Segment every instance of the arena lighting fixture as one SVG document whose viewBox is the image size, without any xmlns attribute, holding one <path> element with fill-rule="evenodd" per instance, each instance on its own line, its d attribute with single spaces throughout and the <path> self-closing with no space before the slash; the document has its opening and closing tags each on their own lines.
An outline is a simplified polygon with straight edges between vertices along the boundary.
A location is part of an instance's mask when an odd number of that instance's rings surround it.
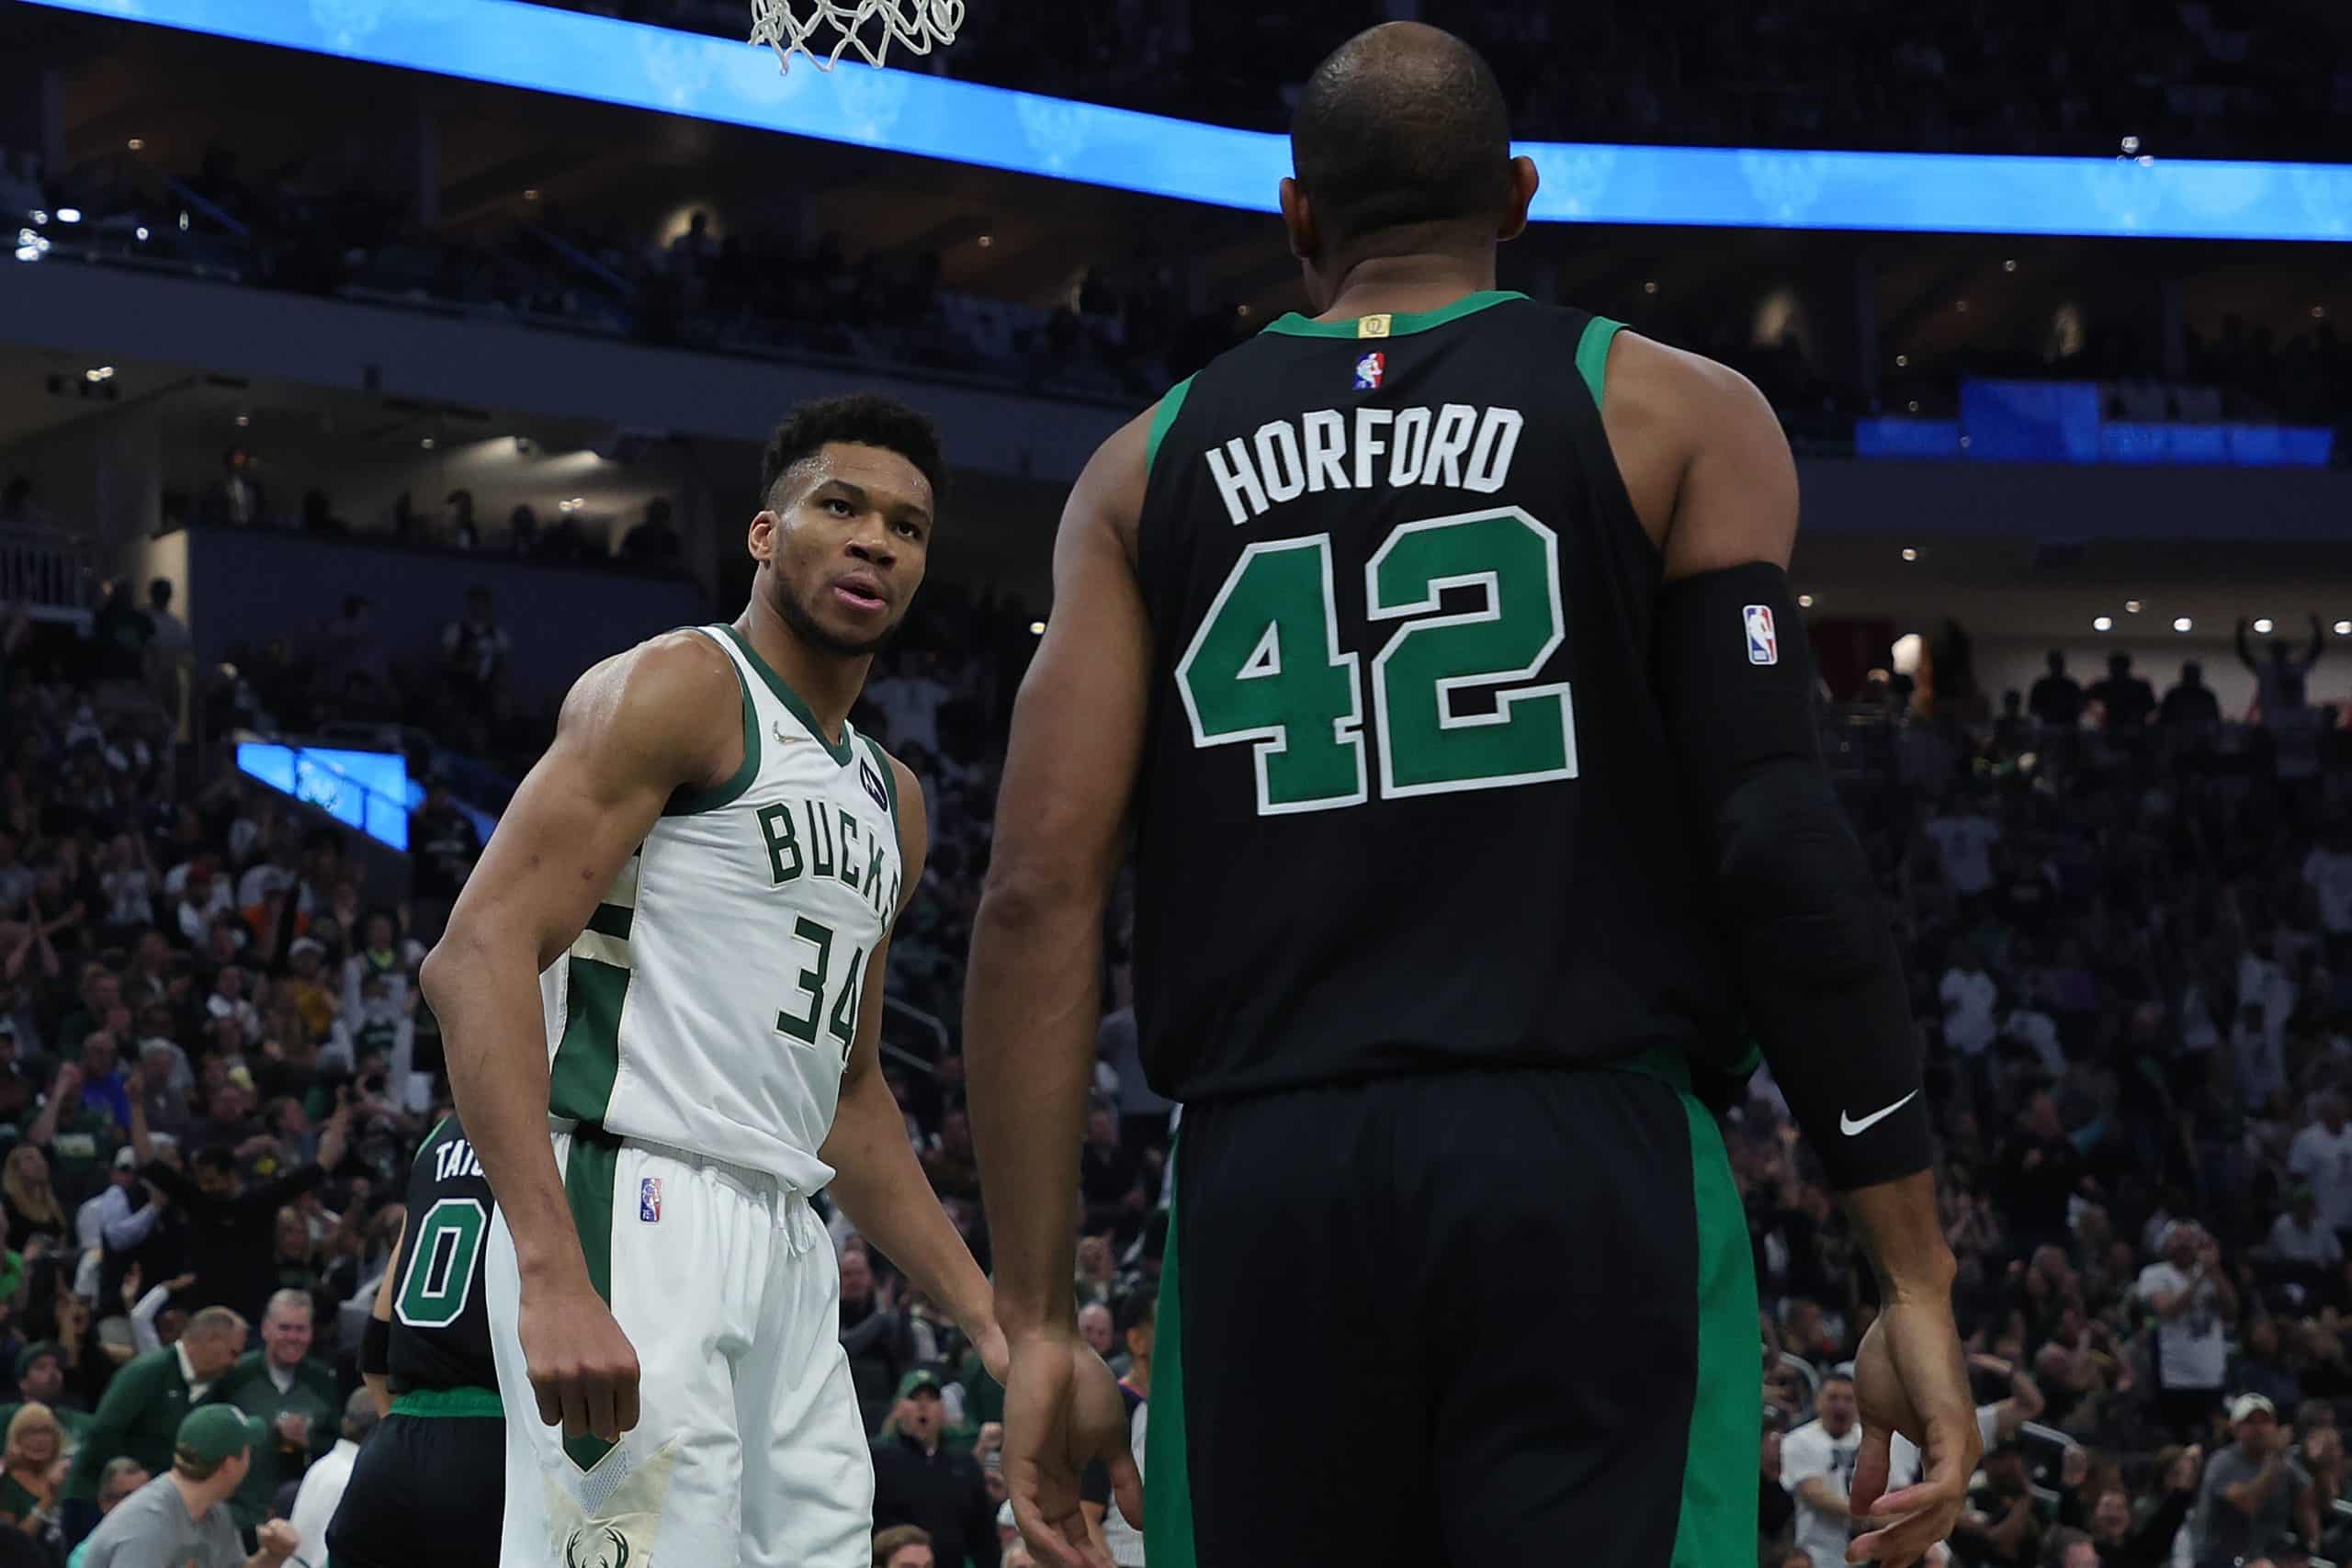
<svg viewBox="0 0 2352 1568">
<path fill-rule="evenodd" d="M 2255 619 L 2252 624 L 2252 629 L 2258 635 L 2269 635 L 2274 629 L 2274 622 L 2267 616 Z"/>
<path fill-rule="evenodd" d="M 1658 290 L 1658 284 L 1654 280 L 1646 280 L 1644 285 L 1644 292 L 1647 295 L 1656 295 Z"/>
<path fill-rule="evenodd" d="M 1919 558 L 1919 552 L 1914 547 L 1905 547 L 1901 551 L 1901 558 L 1906 562 L 1916 562 Z"/>
<path fill-rule="evenodd" d="M 2107 632 L 2112 629 L 2113 624 L 2112 618 L 2104 615 L 2095 617 L 2092 624 L 2095 631 Z"/>
<path fill-rule="evenodd" d="M 128 140 L 126 145 L 128 150 L 134 152 L 143 151 L 145 143 L 142 138 L 133 137 Z"/>
<path fill-rule="evenodd" d="M 32 224 L 39 226 L 46 226 L 50 220 L 50 215 L 46 209 L 36 209 L 29 211 L 28 215 Z"/>
<path fill-rule="evenodd" d="M 2143 608 L 2143 603 L 2136 599 L 2131 599 L 2126 601 L 2124 607 L 2128 614 L 2140 614 Z"/>
<path fill-rule="evenodd" d="M 1908 367 L 1908 358 L 1907 354 L 1897 354 L 1894 363 L 1898 368 Z"/>
<path fill-rule="evenodd" d="M 1808 592 L 1798 595 L 1798 603 L 1801 608 L 1811 608 L 1815 602 L 1814 596 Z"/>
<path fill-rule="evenodd" d="M 2004 260 L 2003 265 L 2004 271 L 2007 273 L 2015 273 L 2018 269 L 2018 262 L 2013 258 Z"/>
<path fill-rule="evenodd" d="M 56 215 L 60 222 L 65 224 L 78 224 L 82 220 L 82 212 L 78 208 L 69 207 L 61 207 L 57 211 Z"/>
<path fill-rule="evenodd" d="M 135 236 L 138 242 L 144 243 L 150 238 L 150 231 L 145 225 L 140 225 L 135 230 Z"/>
<path fill-rule="evenodd" d="M 433 451 L 435 447 L 435 442 L 433 437 L 427 436 L 421 439 L 421 448 L 425 451 Z"/>
<path fill-rule="evenodd" d="M 51 8 L 666 114 L 1241 209 L 1270 212 L 1290 163 L 1288 137 L 1113 108 L 910 71 L 815 73 L 785 87 L 742 42 L 508 0 L 441 0 L 408 5 L 356 0 L 29 0 Z M 1538 222 L 2352 243 L 2352 164 L 2052 157 L 1521 142 L 1543 177 L 1532 215 Z"/>
<path fill-rule="evenodd" d="M 251 423 L 250 415 L 241 412 L 234 417 L 234 425 L 240 429 L 248 427 Z"/>
<path fill-rule="evenodd" d="M 2193 620 L 2186 615 L 2175 619 L 2173 623 L 2173 629 L 2177 633 L 2187 633 L 2193 629 Z"/>
<path fill-rule="evenodd" d="M 102 383 L 112 379 L 116 373 L 115 367 L 108 366 L 101 366 L 87 370 L 85 374 L 85 381 L 94 384 Z"/>
<path fill-rule="evenodd" d="M 2333 629 L 2336 635 L 2341 636 L 2352 637 L 2352 619 L 2339 619 L 2334 623 Z"/>
<path fill-rule="evenodd" d="M 979 248 L 986 249 L 992 248 L 995 242 L 992 234 L 983 233 L 977 237 L 977 243 Z"/>
<path fill-rule="evenodd" d="M 1035 637 L 1042 637 L 1046 628 L 1046 623 L 1041 620 L 1032 622 L 1029 626 L 1030 633 Z"/>
</svg>

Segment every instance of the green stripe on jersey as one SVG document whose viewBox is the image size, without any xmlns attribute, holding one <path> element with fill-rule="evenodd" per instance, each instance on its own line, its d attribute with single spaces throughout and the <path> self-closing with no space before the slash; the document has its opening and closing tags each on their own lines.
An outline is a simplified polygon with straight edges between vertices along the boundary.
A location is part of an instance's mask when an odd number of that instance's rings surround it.
<svg viewBox="0 0 2352 1568">
<path fill-rule="evenodd" d="M 571 1132 L 564 1169 L 564 1192 L 581 1241 L 591 1283 L 609 1307 L 612 1298 L 612 1247 L 619 1138 L 601 1126 L 583 1122 Z M 565 1439 L 562 1446 L 568 1457 L 583 1472 L 593 1469 L 615 1446 L 589 1434 Z"/>
<path fill-rule="evenodd" d="M 1602 407 L 1606 367 L 1611 346 L 1616 334 L 1623 329 L 1622 322 L 1596 316 L 1590 319 L 1581 335 L 1576 355 L 1576 365 L 1589 391 L 1596 411 Z"/>
<path fill-rule="evenodd" d="M 1156 463 L 1157 455 L 1169 430 L 1179 414 L 1193 380 L 1193 377 L 1189 376 L 1169 389 L 1156 407 L 1148 432 L 1147 450 L 1147 480 Z"/>
<path fill-rule="evenodd" d="M 837 741 L 826 732 L 806 703 L 737 628 L 729 624 L 719 628 L 734 644 L 774 694 L 800 723 L 838 765 L 847 765 L 853 755 L 850 732 L 845 723 L 842 736 Z"/>
<path fill-rule="evenodd" d="M 585 1123 L 601 1123 L 609 1103 L 618 1069 L 618 1029 L 630 972 L 616 965 L 575 955 L 568 958 L 564 1027 L 550 1070 L 549 1110 L 555 1116 Z"/>
<path fill-rule="evenodd" d="M 753 697 L 742 670 L 731 658 L 728 660 L 736 676 L 740 693 L 743 758 L 736 772 L 721 784 L 705 789 L 683 788 L 673 793 L 663 809 L 662 816 L 690 815 L 713 810 L 734 802 L 750 787 L 759 770 L 761 757 L 759 730 Z"/>
<path fill-rule="evenodd" d="M 601 902 L 588 919 L 585 929 L 623 941 L 629 937 L 633 923 L 633 909 Z"/>
<path fill-rule="evenodd" d="M 887 806 L 895 833 L 899 824 L 899 791 L 895 771 L 887 753 L 878 742 L 872 736 L 860 736 L 872 753 L 875 763 L 879 770 L 887 801 Z"/>
</svg>

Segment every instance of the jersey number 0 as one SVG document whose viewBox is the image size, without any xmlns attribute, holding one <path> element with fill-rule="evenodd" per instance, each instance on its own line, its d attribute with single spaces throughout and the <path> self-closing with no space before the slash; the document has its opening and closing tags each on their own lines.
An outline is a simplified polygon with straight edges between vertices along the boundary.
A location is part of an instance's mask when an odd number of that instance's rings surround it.
<svg viewBox="0 0 2352 1568">
<path fill-rule="evenodd" d="M 1365 564 L 1366 619 L 1403 621 L 1371 660 L 1381 795 L 1395 797 L 1507 787 L 1577 776 L 1570 684 L 1527 685 L 1566 637 L 1556 535 L 1520 508 L 1508 507 L 1401 524 Z M 1174 671 L 1197 747 L 1253 741 L 1258 813 L 1267 815 L 1349 807 L 1369 799 L 1359 654 L 1340 650 L 1329 535 L 1250 544 L 1231 570 Z M 1438 615 L 1442 589 L 1475 588 L 1484 604 L 1460 614 Z M 1498 687 L 1491 713 L 1456 713 L 1455 693 Z"/>
</svg>

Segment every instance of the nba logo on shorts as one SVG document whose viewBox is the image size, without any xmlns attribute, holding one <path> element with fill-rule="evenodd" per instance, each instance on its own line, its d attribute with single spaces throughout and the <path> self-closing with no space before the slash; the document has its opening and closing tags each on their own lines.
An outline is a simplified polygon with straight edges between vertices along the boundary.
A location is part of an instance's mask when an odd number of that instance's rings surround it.
<svg viewBox="0 0 2352 1568">
<path fill-rule="evenodd" d="M 1752 665 L 1776 665 L 1778 660 L 1777 642 L 1772 614 L 1769 605 L 1749 604 L 1743 611 L 1748 660 Z"/>
<path fill-rule="evenodd" d="M 1353 385 L 1356 390 L 1379 389 L 1385 376 L 1385 352 L 1374 351 L 1363 355 L 1355 362 Z"/>
<path fill-rule="evenodd" d="M 660 1178 L 647 1177 L 640 1180 L 639 1213 L 640 1222 L 649 1224 L 658 1223 L 662 1216 L 662 1182 Z"/>
</svg>

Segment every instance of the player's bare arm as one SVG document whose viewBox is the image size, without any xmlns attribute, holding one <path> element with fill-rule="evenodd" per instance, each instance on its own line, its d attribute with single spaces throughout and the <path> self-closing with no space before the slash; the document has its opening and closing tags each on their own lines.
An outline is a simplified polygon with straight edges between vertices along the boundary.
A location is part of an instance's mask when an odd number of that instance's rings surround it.
<svg viewBox="0 0 2352 1568">
<path fill-rule="evenodd" d="M 444 1025 L 452 1085 L 468 1131 L 514 1238 L 522 1287 L 522 1339 L 543 1421 L 612 1442 L 634 1424 L 638 1408 L 636 1356 L 592 1283 L 548 1136 L 548 1063 L 537 976 L 578 938 L 594 908 L 676 790 L 723 781 L 742 760 L 737 678 L 725 653 L 699 634 L 672 633 L 597 665 L 567 695 L 553 744 L 523 782 L 421 973 L 425 995 Z"/>
<path fill-rule="evenodd" d="M 850 1221 L 924 1292 L 947 1311 L 980 1353 L 991 1374 L 1002 1380 L 1007 1371 L 1004 1338 L 997 1327 L 990 1285 L 944 1212 L 906 1136 L 903 1116 L 879 1069 L 879 1043 L 889 942 L 887 933 L 867 960 L 853 1046 L 845 1067 L 833 1126 L 819 1154 L 836 1171 L 830 1191 Z M 928 854 L 927 810 L 919 782 L 895 757 L 889 759 L 899 803 L 898 835 L 905 879 L 897 916 L 912 901 Z"/>
<path fill-rule="evenodd" d="M 1884 1310 L 1858 1351 L 1855 1382 L 1866 1430 L 1849 1503 L 1853 1516 L 1880 1527 L 1852 1543 L 1849 1561 L 1908 1564 L 1951 1531 L 1981 1446 L 1950 1301 L 1954 1262 L 1938 1217 L 1920 1091 L 1920 1056 L 1896 953 L 1880 914 L 1867 864 L 1820 763 L 1811 715 L 1812 666 L 1786 572 L 1796 536 L 1798 492 L 1793 462 L 1770 406 L 1744 378 L 1722 366 L 1623 333 L 1611 351 L 1604 421 L 1633 502 L 1664 555 L 1658 636 L 1661 697 L 1717 892 L 1718 908 L 1746 1012 L 1799 1122 L 1845 1200 L 1878 1279 Z M 1922 1447 L 1921 1483 L 1888 1495 L 1891 1436 L 1898 1429 Z"/>
<path fill-rule="evenodd" d="M 390 1415 L 392 1400 L 388 1370 L 379 1370 L 381 1342 L 388 1337 L 393 1298 L 401 1274 L 405 1243 L 406 1216 L 403 1215 L 373 1303 L 362 1353 L 362 1382 L 368 1390 L 379 1417 Z"/>
<path fill-rule="evenodd" d="M 975 926 L 965 1006 L 966 1055 L 972 1118 L 996 1268 L 996 1312 L 1011 1346 L 1004 1472 L 1019 1525 L 1042 1562 L 1108 1564 L 1081 1516 L 1077 1476 L 1090 1459 L 1108 1462 L 1122 1511 L 1140 1522 L 1142 1495 L 1116 1383 L 1077 1334 L 1072 1291 L 1078 1150 L 1092 1071 L 1104 908 L 1121 862 L 1148 706 L 1151 637 L 1132 557 L 1146 475 L 1147 413 L 1113 436 L 1093 457 L 1068 501 L 1056 543 L 1054 610 L 1016 704 L 987 885 Z"/>
</svg>

